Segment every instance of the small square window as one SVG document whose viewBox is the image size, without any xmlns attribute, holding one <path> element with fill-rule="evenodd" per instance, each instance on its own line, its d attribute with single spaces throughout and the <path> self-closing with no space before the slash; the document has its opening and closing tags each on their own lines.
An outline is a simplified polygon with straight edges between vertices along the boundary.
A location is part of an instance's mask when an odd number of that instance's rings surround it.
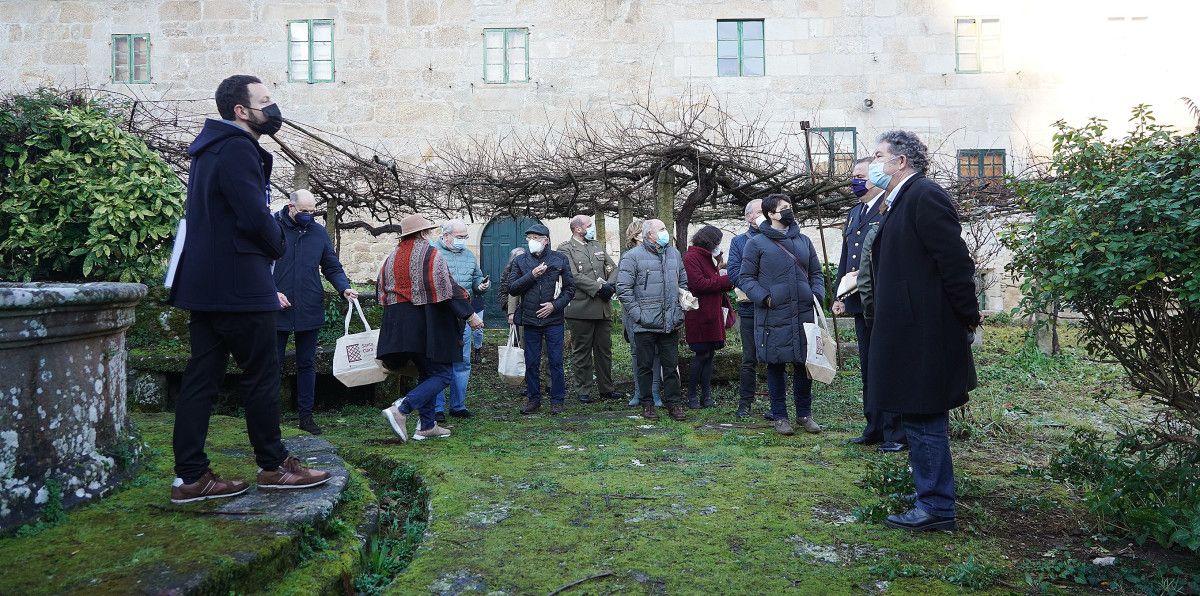
<svg viewBox="0 0 1200 596">
<path fill-rule="evenodd" d="M 490 28 L 484 30 L 484 81 L 488 83 L 501 84 L 513 82 L 524 82 L 529 80 L 529 71 L 528 28 Z"/>
<path fill-rule="evenodd" d="M 992 180 L 1001 180 L 1006 172 L 1006 152 L 1002 149 L 966 149 L 957 151 L 958 173 L 960 178 L 970 178 Z"/>
<path fill-rule="evenodd" d="M 112 79 L 115 83 L 138 84 L 145 84 L 150 83 L 150 45 L 149 34 L 115 34 L 111 36 L 112 50 Z"/>
<path fill-rule="evenodd" d="M 999 18 L 957 17 L 955 31 L 956 47 L 956 72 L 965 73 L 1003 72 L 1002 41 Z"/>
<path fill-rule="evenodd" d="M 290 81 L 314 83 L 335 81 L 334 50 L 334 20 L 299 20 L 288 22 L 288 69 Z"/>
<path fill-rule="evenodd" d="M 812 154 L 813 169 L 816 174 L 833 177 L 850 177 L 857 155 L 857 133 L 855 127 L 818 127 L 810 129 L 809 143 Z"/>
<path fill-rule="evenodd" d="M 717 25 L 717 58 L 718 76 L 725 77 L 750 76 L 765 76 L 765 49 L 764 20 L 718 20 Z"/>
</svg>

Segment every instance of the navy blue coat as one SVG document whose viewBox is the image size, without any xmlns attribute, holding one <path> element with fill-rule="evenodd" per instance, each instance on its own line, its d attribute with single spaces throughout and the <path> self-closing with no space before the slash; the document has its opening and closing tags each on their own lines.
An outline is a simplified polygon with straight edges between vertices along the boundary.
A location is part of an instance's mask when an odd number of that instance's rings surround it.
<svg viewBox="0 0 1200 596">
<path fill-rule="evenodd" d="M 321 272 L 341 295 L 351 286 L 326 230 L 322 225 L 314 222 L 305 227 L 299 225 L 288 215 L 286 208 L 274 215 L 284 232 L 286 247 L 286 254 L 275 263 L 273 275 L 277 290 L 288 298 L 291 307 L 281 310 L 277 317 L 277 331 L 307 331 L 321 328 L 324 323 L 324 292 L 318 272 Z"/>
<path fill-rule="evenodd" d="M 884 216 L 878 211 L 883 202 L 883 197 L 877 197 L 876 201 L 868 214 L 866 204 L 860 203 L 850 209 L 846 226 L 843 232 L 843 242 L 834 291 L 839 287 L 842 279 L 847 273 L 859 270 L 861 262 L 862 244 L 863 239 L 872 224 L 878 224 Z M 858 291 L 853 291 L 842 300 L 848 314 L 863 314 L 863 306 Z"/>
<path fill-rule="evenodd" d="M 936 183 L 919 174 L 903 184 L 871 246 L 874 316 L 870 345 L 867 398 L 868 409 L 905 414 L 940 414 L 967 403 L 967 392 L 977 384 L 968 328 L 978 323 L 980 313 L 974 280 L 975 267 L 962 236 L 958 215 L 947 193 Z"/>
<path fill-rule="evenodd" d="M 824 300 L 824 281 L 821 266 L 812 242 L 794 224 L 785 231 L 778 230 L 765 223 L 760 229 L 760 233 L 747 243 L 742 256 L 738 285 L 754 304 L 756 356 L 761 363 L 802 363 L 806 361 L 807 352 L 803 322 L 814 322 L 814 298 Z"/>
<path fill-rule="evenodd" d="M 527 252 L 517 256 L 513 259 L 508 281 L 508 292 L 514 296 L 521 296 L 521 301 L 514 318 L 515 325 L 542 327 L 564 324 L 565 309 L 574 297 L 576 289 L 570 263 L 564 254 L 546 247 L 539 255 L 535 256 Z M 552 302 L 555 310 L 547 318 L 538 318 L 536 313 L 544 302 Z M 535 278 L 531 271 L 544 262 L 547 264 L 547 270 L 540 276 Z M 554 290 L 561 276 L 561 285 L 559 297 L 554 298 Z"/>
<path fill-rule="evenodd" d="M 271 270 L 271 263 L 285 254 L 283 232 L 269 211 L 269 178 L 273 159 L 248 132 L 227 122 L 209 119 L 187 151 L 191 157 L 186 208 L 186 234 L 183 251 L 168 301 L 178 308 L 195 311 L 226 312 L 253 312 L 278 311 L 280 307 Z"/>
<path fill-rule="evenodd" d="M 727 270 L 730 280 L 736 284 L 740 274 L 741 264 L 745 247 L 749 241 L 760 233 L 755 225 L 750 225 L 746 231 L 733 237 L 730 244 L 727 263 Z M 752 303 L 744 303 L 740 302 L 736 305 L 738 313 L 741 317 L 752 318 L 754 308 Z"/>
</svg>

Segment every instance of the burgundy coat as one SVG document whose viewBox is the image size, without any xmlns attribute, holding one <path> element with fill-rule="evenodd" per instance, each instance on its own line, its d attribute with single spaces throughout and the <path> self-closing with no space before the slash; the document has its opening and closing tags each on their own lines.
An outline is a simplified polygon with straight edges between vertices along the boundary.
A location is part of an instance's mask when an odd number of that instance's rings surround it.
<svg viewBox="0 0 1200 596">
<path fill-rule="evenodd" d="M 723 342 L 726 336 L 722 306 L 725 302 L 726 293 L 735 286 L 727 275 L 720 275 L 709 250 L 694 245 L 689 247 L 683 258 L 684 267 L 687 275 L 689 291 L 699 300 L 699 309 L 685 312 L 685 338 L 688 343 Z"/>
</svg>

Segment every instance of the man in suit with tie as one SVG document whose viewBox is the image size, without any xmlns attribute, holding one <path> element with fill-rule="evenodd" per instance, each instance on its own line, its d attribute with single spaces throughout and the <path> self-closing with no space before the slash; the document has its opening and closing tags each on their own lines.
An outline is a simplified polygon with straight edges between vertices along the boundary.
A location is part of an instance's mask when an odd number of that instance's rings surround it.
<svg viewBox="0 0 1200 596">
<path fill-rule="evenodd" d="M 887 517 L 886 525 L 912 531 L 955 529 L 955 488 L 948 432 L 949 411 L 965 404 L 977 381 L 970 345 L 971 335 L 982 320 L 974 281 L 975 267 L 963 238 L 957 210 L 945 190 L 924 175 L 928 165 L 927 147 L 915 134 L 905 131 L 890 131 L 881 136 L 867 174 L 872 184 L 884 190 L 881 208 L 886 216 L 871 247 L 874 319 L 869 351 L 867 408 L 899 413 L 910 446 L 909 461 L 916 488 L 913 510 Z"/>
<path fill-rule="evenodd" d="M 854 283 L 860 267 L 864 247 L 863 243 L 870 229 L 882 222 L 883 216 L 879 209 L 883 192 L 868 180 L 868 166 L 875 158 L 865 157 L 857 161 L 853 168 L 852 189 L 862 202 L 850 209 L 844 233 L 836 285 L 838 294 L 832 308 L 834 315 L 849 314 L 853 316 L 858 344 L 863 386 L 864 414 L 867 424 L 861 435 L 849 442 L 862 445 L 879 445 L 878 452 L 900 452 L 907 447 L 907 440 L 901 427 L 899 414 L 871 410 L 866 407 L 868 380 L 868 367 L 872 319 L 865 316 L 863 305 Z"/>
</svg>

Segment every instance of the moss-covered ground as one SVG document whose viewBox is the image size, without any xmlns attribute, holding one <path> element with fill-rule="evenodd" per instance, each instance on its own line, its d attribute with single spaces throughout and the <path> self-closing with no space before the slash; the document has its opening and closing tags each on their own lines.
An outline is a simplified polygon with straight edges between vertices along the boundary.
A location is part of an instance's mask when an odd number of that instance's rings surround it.
<svg viewBox="0 0 1200 596">
<path fill-rule="evenodd" d="M 476 417 L 451 421 L 452 438 L 400 444 L 376 409 L 352 406 L 316 416 L 341 455 L 379 485 L 392 470 L 415 470 L 428 497 L 428 519 L 409 520 L 409 536 L 425 534 L 410 563 L 392 580 L 380 576 L 354 585 L 366 592 L 546 594 L 579 580 L 570 593 L 819 593 L 1024 593 L 1055 561 L 1082 560 L 1121 549 L 1118 560 L 1178 564 L 1194 574 L 1198 565 L 1163 552 L 1111 542 L 1092 523 L 1071 487 L 1046 482 L 1036 471 L 1077 427 L 1111 432 L 1119 422 L 1149 415 L 1113 367 L 1088 360 L 1068 337 L 1066 354 L 1050 358 L 1028 348 L 1023 327 L 989 327 L 986 346 L 977 356 L 981 383 L 968 410 L 955 414 L 953 449 L 961 494 L 959 532 L 913 535 L 884 527 L 878 519 L 899 504 L 890 494 L 904 491 L 906 454 L 888 455 L 845 443 L 861 430 L 860 382 L 852 356 L 833 386 L 816 386 L 813 413 L 827 431 L 818 435 L 779 436 L 758 414 L 746 420 L 732 417 L 736 388 L 728 383 L 714 388 L 719 407 L 691 412 L 686 422 L 646 422 L 621 401 L 586 405 L 570 400 L 566 414 L 520 416 L 518 391 L 497 381 L 494 347 L 475 368 L 468 403 Z M 220 545 L 271 544 L 259 528 L 232 520 L 163 512 L 170 478 L 170 414 L 138 414 L 136 420 L 155 454 L 133 485 L 114 497 L 68 514 L 66 521 L 31 536 L 0 539 L 1 593 L 55 592 L 121 586 L 141 565 L 222 564 L 220 555 L 192 556 L 198 546 L 210 553 Z M 216 469 L 225 476 L 250 478 L 254 470 L 250 459 L 222 454 L 221 447 L 243 447 L 245 427 L 235 418 L 218 417 L 210 438 Z M 328 554 L 315 557 L 338 569 L 297 569 L 270 591 L 298 593 L 330 589 L 325 580 L 353 565 L 352 557 Z M 628 355 L 618 341 L 617 378 L 629 378 Z M 315 543 L 332 551 L 353 552 L 332 538 Z M 1065 575 L 1040 587 L 1060 583 L 1071 592 L 1081 588 Z M 376 497 L 363 485 L 360 501 Z M 489 343 L 499 343 L 499 333 L 489 332 Z"/>
</svg>

